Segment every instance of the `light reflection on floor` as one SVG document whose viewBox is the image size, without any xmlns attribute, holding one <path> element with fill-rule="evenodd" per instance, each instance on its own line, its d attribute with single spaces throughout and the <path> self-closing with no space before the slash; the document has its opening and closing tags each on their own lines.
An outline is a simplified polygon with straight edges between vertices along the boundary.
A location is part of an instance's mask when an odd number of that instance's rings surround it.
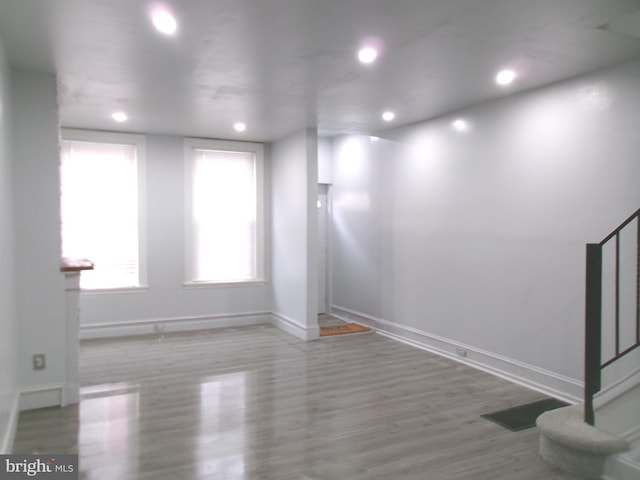
<svg viewBox="0 0 640 480">
<path fill-rule="evenodd" d="M 200 411 L 199 434 L 196 450 L 196 462 L 200 476 L 224 479 L 245 479 L 245 463 L 244 456 L 246 448 L 245 430 L 246 422 L 245 414 L 246 406 L 246 382 L 247 374 L 243 372 L 224 375 L 218 375 L 205 378 L 200 386 Z"/>
<path fill-rule="evenodd" d="M 141 457 L 139 450 L 140 403 L 161 408 L 158 398 L 149 403 L 142 399 L 139 385 L 123 382 L 82 388 L 79 412 L 79 452 L 81 461 L 89 463 L 93 466 L 84 477 L 88 480 L 135 478 L 138 471 L 138 462 Z M 197 465 L 197 475 L 204 478 L 229 479 L 240 480 L 245 478 L 245 456 L 247 440 L 245 436 L 247 372 L 239 372 L 205 377 L 199 385 L 199 418 L 197 422 L 198 434 L 195 438 L 193 465 Z M 142 416 L 147 416 L 147 412 L 142 412 Z M 184 447 L 176 444 L 176 449 Z"/>
<path fill-rule="evenodd" d="M 82 388 L 80 393 L 81 399 L 79 410 L 79 453 L 81 461 L 88 461 L 93 465 L 97 464 L 107 467 L 109 478 L 127 478 L 134 477 L 137 471 L 137 464 L 139 445 L 139 415 L 140 394 L 138 385 L 123 382 Z M 84 477 L 90 480 L 105 480 L 105 472 L 92 470 Z"/>
</svg>

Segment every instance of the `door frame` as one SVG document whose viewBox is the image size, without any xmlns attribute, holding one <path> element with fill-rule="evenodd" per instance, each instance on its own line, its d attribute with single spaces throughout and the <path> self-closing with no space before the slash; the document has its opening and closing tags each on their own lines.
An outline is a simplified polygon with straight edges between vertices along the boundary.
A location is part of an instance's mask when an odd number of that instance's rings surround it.
<svg viewBox="0 0 640 480">
<path fill-rule="evenodd" d="M 321 189 L 325 189 L 326 193 L 326 201 L 323 209 L 325 218 L 325 236 L 324 240 L 325 256 L 325 276 L 324 280 L 325 292 L 325 299 L 318 298 L 318 313 L 324 309 L 326 314 L 331 314 L 332 297 L 331 280 L 332 276 L 331 261 L 331 255 L 332 219 L 332 193 L 331 184 L 321 183 L 318 186 L 318 198 L 321 194 Z M 318 229 L 318 249 L 322 248 L 320 240 L 320 229 Z M 323 303 L 324 308 L 320 307 Z M 320 282 L 320 277 L 317 282 Z"/>
</svg>

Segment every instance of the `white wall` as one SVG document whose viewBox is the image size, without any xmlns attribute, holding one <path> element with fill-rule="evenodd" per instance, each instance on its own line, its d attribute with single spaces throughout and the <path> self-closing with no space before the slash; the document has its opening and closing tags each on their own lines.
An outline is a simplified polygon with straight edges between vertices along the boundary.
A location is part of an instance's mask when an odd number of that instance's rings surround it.
<svg viewBox="0 0 640 480">
<path fill-rule="evenodd" d="M 0 333 L 0 454 L 8 453 L 11 433 L 13 428 L 15 401 L 17 397 L 17 383 L 15 377 L 15 363 L 17 352 L 15 348 L 17 321 L 14 282 L 14 238 L 13 228 L 11 158 L 9 145 L 11 140 L 10 123 L 10 83 L 9 69 L 2 44 L 0 42 Z"/>
<path fill-rule="evenodd" d="M 316 209 L 318 169 L 317 162 L 318 148 L 316 131 L 306 130 L 272 143 L 270 151 L 272 195 L 272 269 L 273 311 L 276 322 L 280 327 L 304 338 L 314 338 L 318 335 L 317 318 L 317 213 Z"/>
<path fill-rule="evenodd" d="M 457 347 L 470 347 L 467 361 L 496 362 L 514 374 L 541 383 L 559 381 L 552 387 L 574 396 L 579 395 L 583 364 L 584 243 L 599 241 L 640 205 L 640 137 L 636 128 L 640 121 L 640 60 L 549 87 L 477 106 L 451 115 L 389 132 L 377 141 L 364 137 L 343 137 L 334 141 L 334 169 L 333 304 L 393 323 L 384 324 L 400 336 L 422 339 L 454 354 Z M 463 117 L 471 127 L 463 133 L 452 130 L 451 121 Z"/>
<path fill-rule="evenodd" d="M 185 245 L 184 188 L 184 138 L 176 136 L 146 135 L 146 202 L 148 290 L 134 293 L 82 293 L 81 298 L 81 319 L 83 336 L 104 335 L 123 333 L 141 333 L 151 331 L 155 325 L 146 322 L 161 323 L 166 330 L 185 328 L 190 320 L 194 327 L 214 326 L 219 319 L 227 324 L 240 324 L 244 321 L 250 322 L 255 319 L 252 314 L 267 314 L 271 309 L 270 288 L 266 285 L 222 287 L 183 288 L 185 276 L 184 249 Z M 265 196 L 270 192 L 267 185 Z M 262 320 L 267 322 L 268 314 Z"/>
<path fill-rule="evenodd" d="M 11 79 L 13 115 L 12 148 L 13 166 L 16 282 L 16 292 L 18 319 L 18 376 L 21 386 L 25 388 L 60 385 L 65 382 L 65 306 L 64 279 L 59 270 L 60 263 L 58 117 L 56 98 L 56 80 L 54 76 L 33 73 L 13 72 Z M 46 354 L 46 370 L 33 371 L 31 358 L 34 353 Z M 56 403 L 60 393 L 54 393 L 50 403 Z"/>
<path fill-rule="evenodd" d="M 323 184 L 330 184 L 332 181 L 332 139 L 329 137 L 319 137 L 318 140 L 318 183 Z"/>
</svg>

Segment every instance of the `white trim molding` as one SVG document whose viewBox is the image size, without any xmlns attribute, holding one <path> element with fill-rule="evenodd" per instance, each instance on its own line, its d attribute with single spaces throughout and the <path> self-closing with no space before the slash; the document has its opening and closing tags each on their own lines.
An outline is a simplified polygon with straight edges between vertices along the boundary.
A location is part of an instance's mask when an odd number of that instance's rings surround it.
<svg viewBox="0 0 640 480">
<path fill-rule="evenodd" d="M 159 334 L 167 332 L 181 332 L 265 324 L 271 323 L 270 312 L 253 312 L 249 313 L 212 315 L 171 318 L 147 319 L 113 323 L 89 324 L 80 326 L 80 340 L 90 339 L 122 337 L 128 336 L 151 334 Z"/>
<path fill-rule="evenodd" d="M 65 401 L 66 391 L 66 385 L 62 384 L 51 384 L 39 386 L 23 388 L 20 394 L 20 411 L 49 407 L 56 406 L 63 406 Z"/>
<path fill-rule="evenodd" d="M 271 312 L 271 323 L 275 326 L 282 330 L 303 340 L 309 341 L 310 340 L 315 340 L 319 338 L 319 328 L 317 324 L 313 326 L 306 326 L 294 319 L 283 314 Z"/>
<path fill-rule="evenodd" d="M 605 462 L 605 472 L 602 477 L 602 480 L 628 480 L 640 478 L 640 453 L 637 449 L 632 452 L 618 454 L 608 457 Z"/>
<path fill-rule="evenodd" d="M 319 338 L 319 329 L 317 325 L 307 326 L 285 315 L 273 312 L 264 311 L 238 314 L 227 314 L 170 318 L 148 319 L 121 322 L 94 324 L 86 324 L 80 326 L 79 336 L 80 340 L 123 337 L 138 335 L 157 334 L 173 332 L 181 332 L 256 325 L 271 324 L 286 332 L 304 340 L 314 340 Z"/>
<path fill-rule="evenodd" d="M 195 281 L 189 282 L 183 282 L 183 289 L 194 289 L 217 288 L 249 287 L 258 287 L 267 285 L 267 280 L 263 278 L 258 278 L 251 280 L 246 280 L 234 282 L 217 282 L 207 281 L 199 282 Z"/>
<path fill-rule="evenodd" d="M 631 446 L 632 449 L 640 449 L 640 425 L 636 425 L 623 433 L 622 436 Z M 640 461 L 640 457 L 639 458 Z"/>
<path fill-rule="evenodd" d="M 387 320 L 375 317 L 340 306 L 332 305 L 331 310 L 332 315 L 345 321 L 358 323 L 375 329 L 377 333 L 387 337 L 430 352 L 440 355 L 500 377 L 573 404 L 582 402 L 583 382 L 513 359 L 480 349 L 443 337 L 428 333 L 418 329 Z M 458 352 L 464 352 L 462 357 Z"/>
<path fill-rule="evenodd" d="M 20 395 L 17 391 L 13 396 L 8 414 L 8 419 L 5 432 L 0 441 L 0 455 L 4 455 L 12 453 L 14 440 L 16 432 L 20 411 Z"/>
<path fill-rule="evenodd" d="M 636 388 L 640 385 L 640 368 L 620 379 L 608 386 L 607 386 L 597 393 L 594 399 L 594 405 L 596 409 L 601 408 L 628 392 Z"/>
</svg>

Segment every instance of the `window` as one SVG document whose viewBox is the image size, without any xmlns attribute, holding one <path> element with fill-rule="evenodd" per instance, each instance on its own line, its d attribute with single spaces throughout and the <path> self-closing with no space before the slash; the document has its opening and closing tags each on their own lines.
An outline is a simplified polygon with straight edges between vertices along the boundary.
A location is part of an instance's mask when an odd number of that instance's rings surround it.
<svg viewBox="0 0 640 480">
<path fill-rule="evenodd" d="M 86 258 L 94 262 L 95 270 L 82 272 L 80 285 L 82 289 L 116 289 L 141 287 L 146 280 L 140 252 L 142 243 L 141 201 L 141 173 L 144 155 L 144 138 L 136 135 L 70 130 L 63 130 L 63 138 L 61 146 L 61 217 L 62 253 L 64 257 Z"/>
<path fill-rule="evenodd" d="M 200 140 L 185 140 L 186 173 L 186 215 L 187 249 L 186 268 L 187 284 L 218 283 L 237 283 L 263 281 L 263 210 L 262 206 L 263 178 L 263 150 L 261 145 L 241 142 L 227 142 Z"/>
</svg>

